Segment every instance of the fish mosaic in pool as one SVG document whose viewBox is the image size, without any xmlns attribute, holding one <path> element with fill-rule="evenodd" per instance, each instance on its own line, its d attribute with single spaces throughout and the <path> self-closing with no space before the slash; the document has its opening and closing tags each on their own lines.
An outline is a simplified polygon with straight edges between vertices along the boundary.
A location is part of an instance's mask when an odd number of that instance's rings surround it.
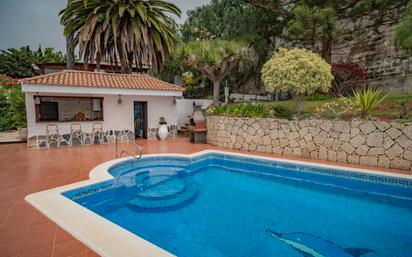
<svg viewBox="0 0 412 257">
<path fill-rule="evenodd" d="M 307 233 L 289 233 L 283 234 L 274 232 L 268 229 L 267 232 L 272 236 L 277 239 L 282 241 L 298 251 L 302 253 L 303 256 L 308 257 L 334 256 L 337 257 L 348 257 L 352 256 L 357 257 L 374 251 L 370 249 L 354 248 L 342 248 L 329 241 Z"/>
<path fill-rule="evenodd" d="M 384 257 L 412 257 L 412 180 L 299 164 L 219 153 L 208 153 L 194 157 L 160 156 L 143 158 L 140 162 L 126 161 L 111 167 L 109 171 L 115 179 L 66 192 L 65 196 L 112 222 L 177 256 L 186 257 L 268 257 L 272 256 L 337 257 L 341 256 Z"/>
</svg>

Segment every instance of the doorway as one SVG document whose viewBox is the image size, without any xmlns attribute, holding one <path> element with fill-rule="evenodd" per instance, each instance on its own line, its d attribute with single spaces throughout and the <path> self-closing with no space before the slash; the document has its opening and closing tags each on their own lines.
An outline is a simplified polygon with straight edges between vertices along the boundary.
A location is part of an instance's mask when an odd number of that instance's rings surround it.
<svg viewBox="0 0 412 257">
<path fill-rule="evenodd" d="M 147 102 L 136 102 L 135 100 L 134 105 L 134 126 L 135 138 L 147 138 L 147 123 L 148 125 L 147 118 Z"/>
</svg>

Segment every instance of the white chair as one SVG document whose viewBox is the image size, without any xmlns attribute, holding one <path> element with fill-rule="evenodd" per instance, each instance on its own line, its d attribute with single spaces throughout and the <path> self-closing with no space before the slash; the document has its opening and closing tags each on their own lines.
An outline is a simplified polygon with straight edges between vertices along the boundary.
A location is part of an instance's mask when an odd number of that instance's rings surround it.
<svg viewBox="0 0 412 257">
<path fill-rule="evenodd" d="M 70 125 L 70 146 L 77 145 L 82 145 L 83 143 L 83 135 L 81 127 L 81 124 L 77 123 L 75 123 Z"/>
<path fill-rule="evenodd" d="M 147 139 L 150 140 L 156 140 L 157 138 L 157 128 L 148 128 Z"/>
<path fill-rule="evenodd" d="M 174 138 L 176 137 L 177 133 L 177 125 L 171 125 L 169 126 L 168 127 L 168 136 Z"/>
<path fill-rule="evenodd" d="M 58 125 L 56 124 L 47 124 L 46 129 L 46 142 L 48 148 L 51 147 L 58 147 L 60 138 Z"/>
<path fill-rule="evenodd" d="M 103 128 L 103 124 L 101 123 L 93 123 L 93 127 L 92 131 L 93 137 L 93 142 L 94 144 L 98 143 L 99 144 L 103 144 L 103 133 L 104 135 Z"/>
</svg>

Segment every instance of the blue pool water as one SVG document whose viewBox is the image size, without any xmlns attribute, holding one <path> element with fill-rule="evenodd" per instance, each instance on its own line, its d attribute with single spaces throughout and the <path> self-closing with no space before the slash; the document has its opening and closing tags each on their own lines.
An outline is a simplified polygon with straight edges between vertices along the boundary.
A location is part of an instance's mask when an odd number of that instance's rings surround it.
<svg viewBox="0 0 412 257">
<path fill-rule="evenodd" d="M 115 176 L 113 180 L 64 193 L 69 198 L 118 225 L 176 255 L 183 257 L 224 257 L 317 256 L 356 256 L 405 257 L 412 256 L 412 180 L 361 174 L 342 170 L 335 170 L 219 154 L 215 153 L 194 159 L 178 157 L 150 157 L 137 164 L 126 162 L 113 167 L 108 171 Z"/>
</svg>

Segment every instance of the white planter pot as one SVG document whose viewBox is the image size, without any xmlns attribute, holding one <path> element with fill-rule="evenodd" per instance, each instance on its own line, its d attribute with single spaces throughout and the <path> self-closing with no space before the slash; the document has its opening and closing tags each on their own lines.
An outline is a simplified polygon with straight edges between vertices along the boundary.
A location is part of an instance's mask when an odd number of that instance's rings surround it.
<svg viewBox="0 0 412 257">
<path fill-rule="evenodd" d="M 158 135 L 161 140 L 166 140 L 168 136 L 168 132 L 167 125 L 165 124 L 163 124 L 159 126 Z"/>
</svg>

